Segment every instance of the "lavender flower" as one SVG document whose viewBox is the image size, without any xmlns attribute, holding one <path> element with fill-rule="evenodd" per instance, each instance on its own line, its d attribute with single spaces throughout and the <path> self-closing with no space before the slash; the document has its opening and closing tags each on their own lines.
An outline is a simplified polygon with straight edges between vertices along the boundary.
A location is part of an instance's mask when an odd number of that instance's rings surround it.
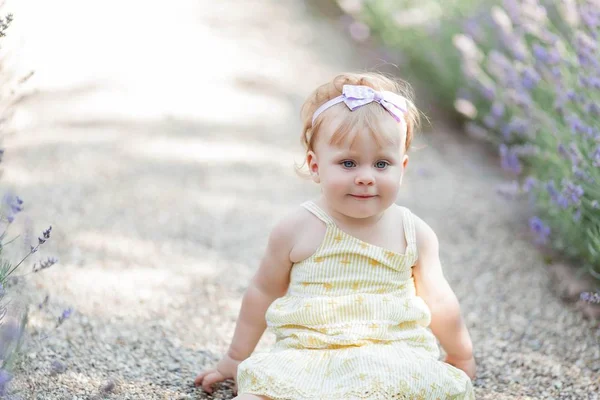
<svg viewBox="0 0 600 400">
<path fill-rule="evenodd" d="M 38 309 L 41 309 L 45 307 L 48 303 L 49 299 L 49 295 L 46 295 L 43 301 L 39 304 L 38 305 Z"/>
<path fill-rule="evenodd" d="M 539 74 L 532 68 L 528 67 L 523 70 L 521 78 L 521 82 L 524 87 L 529 90 L 533 89 L 538 83 L 539 82 L 541 78 Z"/>
<path fill-rule="evenodd" d="M 5 194 L 4 196 L 3 203 L 7 210 L 6 214 L 6 218 L 9 223 L 12 223 L 19 212 L 23 211 L 23 200 L 17 196 L 10 194 Z"/>
<path fill-rule="evenodd" d="M 504 115 L 505 111 L 505 107 L 503 103 L 499 101 L 497 101 L 493 103 L 491 108 L 490 113 L 494 118 L 502 118 Z"/>
<path fill-rule="evenodd" d="M 596 39 L 597 33 L 596 32 L 600 24 L 600 14 L 598 10 L 590 4 L 584 4 L 580 6 L 580 10 L 579 15 L 586 27 L 590 30 L 590 34 Z"/>
<path fill-rule="evenodd" d="M 582 292 L 580 295 L 580 300 L 590 303 L 595 304 L 600 304 L 600 292 L 593 293 L 591 292 Z"/>
<path fill-rule="evenodd" d="M 45 261 L 41 261 L 38 267 L 38 263 L 34 263 L 33 268 L 33 272 L 36 273 L 42 270 L 49 268 L 53 265 L 58 262 L 58 259 L 52 257 L 48 257 Z"/>
<path fill-rule="evenodd" d="M 550 229 L 539 217 L 535 216 L 530 219 L 529 223 L 531 231 L 536 235 L 536 243 L 541 244 L 545 244 L 548 242 L 548 238 L 550 234 Z"/>
<path fill-rule="evenodd" d="M 71 308 L 67 308 L 62 312 L 61 316 L 59 316 L 57 323 L 57 327 L 63 324 L 65 320 L 69 318 L 72 315 L 73 311 Z"/>
<path fill-rule="evenodd" d="M 501 144 L 499 148 L 500 152 L 502 168 L 517 175 L 520 174 L 522 168 L 518 158 L 516 154 L 504 144 Z"/>
<path fill-rule="evenodd" d="M 598 103 L 594 102 L 591 102 L 586 105 L 586 112 L 591 115 L 596 116 L 600 115 L 600 106 Z"/>
<path fill-rule="evenodd" d="M 553 202 L 561 208 L 564 209 L 568 208 L 569 204 L 568 201 L 562 194 L 558 192 L 553 181 L 549 181 L 546 185 L 546 187 L 547 191 L 551 198 Z"/>
<path fill-rule="evenodd" d="M 581 210 L 579 207 L 574 213 L 572 218 L 574 222 L 579 222 L 581 219 Z"/>
<path fill-rule="evenodd" d="M 532 47 L 534 57 L 539 61 L 543 63 L 548 63 L 548 62 L 550 58 L 548 50 L 544 47 L 538 44 L 539 43 L 534 43 Z"/>
<path fill-rule="evenodd" d="M 600 145 L 598 145 L 592 155 L 592 165 L 595 167 L 600 167 Z"/>
<path fill-rule="evenodd" d="M 594 183 L 595 179 L 593 178 L 589 172 L 576 166 L 573 166 L 573 173 L 576 178 L 582 181 L 589 183 Z"/>
<path fill-rule="evenodd" d="M 577 185 L 572 182 L 563 179 L 563 196 L 570 202 L 568 203 L 579 205 L 582 196 L 583 196 L 584 192 L 583 188 L 579 185 Z"/>
<path fill-rule="evenodd" d="M 513 133 L 520 137 L 525 136 L 528 131 L 528 127 L 527 122 L 525 119 L 518 117 L 513 117 L 503 128 L 502 132 L 504 137 L 507 142 L 512 138 Z"/>
<path fill-rule="evenodd" d="M 530 176 L 528 176 L 525 180 L 522 187 L 522 190 L 527 193 L 531 191 L 532 189 L 536 187 L 538 182 L 537 181 L 534 177 Z"/>
</svg>

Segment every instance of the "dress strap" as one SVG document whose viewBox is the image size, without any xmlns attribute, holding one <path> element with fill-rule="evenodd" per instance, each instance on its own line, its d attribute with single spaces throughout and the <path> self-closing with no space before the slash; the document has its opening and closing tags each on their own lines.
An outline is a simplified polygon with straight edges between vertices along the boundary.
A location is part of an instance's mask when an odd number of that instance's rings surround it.
<svg viewBox="0 0 600 400">
<path fill-rule="evenodd" d="M 327 226 L 331 226 L 335 225 L 334 221 L 333 220 L 327 213 L 314 203 L 314 201 L 310 200 L 300 204 L 318 218 L 324 222 Z"/>
<path fill-rule="evenodd" d="M 413 250 L 416 254 L 417 250 L 416 239 L 416 232 L 413 213 L 406 207 L 402 207 L 403 213 L 403 228 L 408 248 Z"/>
</svg>

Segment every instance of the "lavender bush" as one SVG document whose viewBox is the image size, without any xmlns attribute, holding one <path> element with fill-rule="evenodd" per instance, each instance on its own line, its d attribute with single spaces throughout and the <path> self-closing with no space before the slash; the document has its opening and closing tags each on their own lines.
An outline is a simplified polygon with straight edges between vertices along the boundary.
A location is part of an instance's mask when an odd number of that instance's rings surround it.
<svg viewBox="0 0 600 400">
<path fill-rule="evenodd" d="M 453 46 L 452 41 L 453 36 L 461 32 L 465 19 L 482 14 L 492 4 L 496 4 L 500 0 L 447 0 L 442 2 L 435 0 L 336 0 L 339 7 L 346 13 L 345 20 L 350 35 L 357 41 L 364 41 L 371 36 L 389 51 L 389 59 L 398 63 L 404 77 L 416 82 L 426 84 L 428 93 L 441 105 L 447 107 L 454 102 L 458 90 L 462 85 L 460 78 L 460 55 Z"/>
<path fill-rule="evenodd" d="M 3 230 L 0 234 L 0 396 L 6 395 L 8 384 L 12 377 L 12 373 L 23 341 L 23 334 L 27 319 L 27 313 L 25 309 L 5 300 L 11 290 L 19 283 L 19 279 L 23 274 L 16 276 L 15 273 L 32 254 L 36 253 L 39 249 L 50 237 L 52 226 L 42 233 L 35 246 L 29 244 L 29 250 L 21 260 L 14 265 L 3 256 L 3 252 L 7 245 L 15 241 L 16 237 L 5 243 L 6 236 L 10 226 L 15 220 L 16 215 L 23 210 L 23 202 L 19 197 L 8 194 L 4 196 L 4 200 L 0 214 L 0 224 Z M 58 261 L 54 258 L 50 258 L 39 263 L 34 263 L 31 273 L 36 273 L 48 268 Z M 59 324 L 70 315 L 70 310 L 68 315 L 63 314 L 59 319 Z"/>
<path fill-rule="evenodd" d="M 471 31 L 454 36 L 455 46 L 460 50 L 465 86 L 455 104 L 458 110 L 473 120 L 467 127 L 498 146 L 502 167 L 514 176 L 513 194 L 527 193 L 535 206 L 536 214 L 528 221 L 538 243 L 549 246 L 581 266 L 595 278 L 600 279 L 600 129 L 599 114 L 600 64 L 598 36 L 600 25 L 600 2 L 592 0 L 556 2 L 545 5 L 535 0 L 505 0 L 502 6 L 493 6 L 486 20 L 470 20 Z"/>
<path fill-rule="evenodd" d="M 0 398 L 8 394 L 8 387 L 13 375 L 23 342 L 25 328 L 27 321 L 27 309 L 19 304 L 17 300 L 19 283 L 25 274 L 16 274 L 23 269 L 25 261 L 33 254 L 38 252 L 39 248 L 50 238 L 52 227 L 44 231 L 38 238 L 35 246 L 30 243 L 30 234 L 26 231 L 25 242 L 27 247 L 26 254 L 14 265 L 6 255 L 6 250 L 10 244 L 14 245 L 18 236 L 6 240 L 10 233 L 10 229 L 17 217 L 23 210 L 23 201 L 17 196 L 6 193 L 0 206 Z M 49 258 L 38 263 L 34 263 L 30 273 L 37 273 L 50 267 L 58 261 L 54 258 Z M 4 18 L 0 18 L 0 38 L 5 36 L 5 32 L 8 28 L 12 20 L 12 16 L 8 15 Z M 71 314 L 71 310 L 66 310 L 58 319 L 57 326 L 63 323 Z M 0 124 L 8 119 L 7 108 L 3 107 L 4 114 L 0 116 Z M 0 149 L 0 162 L 5 150 Z"/>
</svg>

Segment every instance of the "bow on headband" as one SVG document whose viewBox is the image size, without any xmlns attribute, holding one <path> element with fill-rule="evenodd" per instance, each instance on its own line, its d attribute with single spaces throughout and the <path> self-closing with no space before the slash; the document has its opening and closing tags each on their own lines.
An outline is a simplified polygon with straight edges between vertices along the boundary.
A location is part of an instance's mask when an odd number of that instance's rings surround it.
<svg viewBox="0 0 600 400">
<path fill-rule="evenodd" d="M 366 86 L 352 85 L 344 85 L 343 90 L 341 95 L 328 101 L 319 107 L 315 112 L 312 119 L 313 124 L 318 116 L 324 111 L 330 107 L 341 102 L 345 103 L 352 112 L 357 108 L 374 101 L 380 104 L 399 122 L 404 122 L 404 112 L 408 110 L 406 99 L 398 94 L 388 91 L 376 91 L 370 87 Z"/>
</svg>

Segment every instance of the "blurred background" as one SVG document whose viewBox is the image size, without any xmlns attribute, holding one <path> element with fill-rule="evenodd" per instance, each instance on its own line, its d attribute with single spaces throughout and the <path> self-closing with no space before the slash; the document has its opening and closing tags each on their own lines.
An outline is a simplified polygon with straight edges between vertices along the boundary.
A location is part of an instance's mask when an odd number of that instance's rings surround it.
<svg viewBox="0 0 600 400">
<path fill-rule="evenodd" d="M 345 71 L 376 70 L 406 79 L 416 91 L 416 104 L 426 115 L 399 201 L 421 216 L 439 233 L 442 257 L 476 343 L 481 372 L 476 383 L 479 398 L 596 398 L 600 360 L 597 323 L 600 268 L 600 96 L 600 58 L 598 54 L 600 3 L 594 0 L 479 0 L 344 0 L 228 1 L 182 0 L 167 2 L 6 0 L 0 7 L 0 38 L 3 229 L 0 299 L 6 312 L 0 325 L 0 390 L 24 399 L 103 398 L 211 398 L 190 386 L 193 376 L 219 359 L 229 344 L 244 291 L 262 255 L 271 226 L 301 202 L 319 195 L 318 187 L 296 176 L 293 165 L 303 163 L 299 108 L 312 89 Z M 231 398 L 231 384 L 224 384 L 213 398 Z M 260 348 L 274 340 L 267 335 Z"/>
</svg>

